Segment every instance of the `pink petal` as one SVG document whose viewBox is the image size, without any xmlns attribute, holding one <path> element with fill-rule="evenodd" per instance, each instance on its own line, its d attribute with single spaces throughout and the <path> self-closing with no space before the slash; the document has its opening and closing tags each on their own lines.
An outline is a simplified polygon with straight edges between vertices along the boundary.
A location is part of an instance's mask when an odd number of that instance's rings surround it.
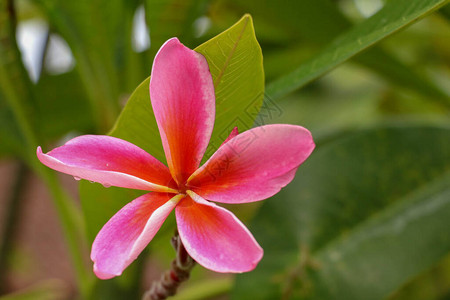
<svg viewBox="0 0 450 300">
<path fill-rule="evenodd" d="M 224 273 L 228 272 L 236 273 L 252 271 L 263 256 L 263 251 L 252 235 L 244 225 L 229 211 L 205 200 L 191 191 L 188 191 L 189 197 L 184 198 L 175 209 L 178 229 L 181 239 L 188 253 L 201 265 L 211 270 Z"/>
<path fill-rule="evenodd" d="M 91 258 L 94 263 L 94 273 L 101 279 L 109 279 L 122 274 L 123 270 L 131 264 L 149 243 L 155 235 L 167 217 L 176 205 L 183 195 L 178 195 L 172 198 L 167 193 L 149 193 L 137 198 L 125 206 L 109 220 L 99 232 L 93 244 L 91 254 Z"/>
<path fill-rule="evenodd" d="M 162 46 L 155 58 L 150 81 L 150 93 L 152 105 L 160 133 L 169 168 L 175 181 L 180 184 L 184 184 L 186 180 L 198 167 L 208 144 L 213 129 L 215 114 L 215 98 L 213 82 L 206 59 L 201 55 L 181 44 L 177 38 L 172 38 Z"/>
<path fill-rule="evenodd" d="M 71 175 L 78 179 L 85 179 L 101 183 L 106 186 L 115 186 L 136 189 L 167 192 L 167 191 L 176 192 L 168 187 L 176 188 L 173 182 L 169 171 L 167 167 L 142 149 L 126 141 L 114 137 L 106 136 L 85 135 L 72 139 L 62 146 L 54 149 L 46 154 L 42 153 L 40 146 L 37 150 L 37 155 L 40 161 L 47 166 L 58 171 Z"/>
<path fill-rule="evenodd" d="M 257 201 L 267 198 L 275 194 L 292 180 L 299 165 L 304 162 L 311 153 L 315 146 L 309 131 L 302 127 L 291 125 L 267 125 L 252 129 L 240 134 L 227 142 L 199 169 L 188 179 L 188 187 L 206 199 L 226 203 L 241 203 Z"/>
</svg>

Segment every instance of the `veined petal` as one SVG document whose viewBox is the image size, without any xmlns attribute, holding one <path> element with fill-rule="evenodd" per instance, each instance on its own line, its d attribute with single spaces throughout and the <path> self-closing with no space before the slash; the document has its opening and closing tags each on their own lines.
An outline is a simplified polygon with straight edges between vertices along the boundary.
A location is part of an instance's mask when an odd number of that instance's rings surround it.
<svg viewBox="0 0 450 300">
<path fill-rule="evenodd" d="M 267 198 L 275 194 L 292 180 L 299 165 L 305 161 L 315 147 L 311 134 L 307 129 L 299 126 L 277 124 L 279 125 L 268 125 L 254 128 L 238 135 L 227 142 L 200 168 L 188 179 L 187 186 L 204 198 L 209 200 L 226 203 L 241 203 L 257 201 Z"/>
<path fill-rule="evenodd" d="M 152 156 L 140 148 L 126 141 L 114 137 L 97 135 L 85 135 L 73 139 L 69 141 L 64 145 L 44 154 L 39 146 L 37 150 L 37 156 L 44 165 L 63 173 L 69 174 L 77 178 L 84 179 L 101 183 L 107 186 L 114 186 L 152 191 L 171 192 L 177 192 L 172 188 L 176 188 L 173 182 L 168 168 Z"/>
<path fill-rule="evenodd" d="M 184 198 L 177 206 L 175 210 L 176 214 L 177 225 L 180 237 L 187 251 L 192 257 L 196 261 L 201 265 L 211 270 L 224 273 L 228 272 L 237 273 L 252 271 L 263 256 L 263 251 L 247 228 L 229 211 L 205 200 L 191 191 L 188 191 L 189 197 Z"/>
<path fill-rule="evenodd" d="M 167 193 L 149 193 L 137 198 L 125 206 L 109 220 L 99 232 L 93 244 L 91 254 L 91 258 L 94 263 L 94 273 L 101 279 L 109 279 L 113 277 L 121 275 L 124 269 L 130 265 L 137 257 L 152 239 L 170 213 L 179 201 L 185 195 L 177 195 L 172 198 Z"/>
<path fill-rule="evenodd" d="M 183 184 L 186 180 L 198 167 L 211 137 L 215 115 L 215 98 L 213 82 L 206 59 L 200 54 L 186 47 L 176 38 L 172 38 L 163 45 L 155 57 L 150 82 L 150 95 L 153 108 L 160 133 L 170 172 L 177 183 Z"/>
</svg>

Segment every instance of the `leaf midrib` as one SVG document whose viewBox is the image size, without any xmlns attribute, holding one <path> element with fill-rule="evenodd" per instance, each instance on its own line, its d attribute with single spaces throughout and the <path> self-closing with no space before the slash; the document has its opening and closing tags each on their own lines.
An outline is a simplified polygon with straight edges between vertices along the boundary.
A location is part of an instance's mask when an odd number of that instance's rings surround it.
<svg viewBox="0 0 450 300">
<path fill-rule="evenodd" d="M 245 22 L 230 52 L 224 64 L 214 82 L 214 86 L 216 87 L 219 85 L 222 78 L 226 70 L 227 69 L 240 41 L 241 40 L 245 30 L 247 27 L 249 20 L 249 16 L 245 16 Z"/>
</svg>

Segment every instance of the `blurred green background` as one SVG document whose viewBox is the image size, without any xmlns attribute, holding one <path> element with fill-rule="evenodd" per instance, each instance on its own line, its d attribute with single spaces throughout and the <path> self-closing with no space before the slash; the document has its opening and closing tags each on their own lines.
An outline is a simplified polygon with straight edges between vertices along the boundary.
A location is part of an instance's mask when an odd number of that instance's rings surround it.
<svg viewBox="0 0 450 300">
<path fill-rule="evenodd" d="M 229 208 L 245 222 L 265 250 L 265 257 L 254 272 L 237 276 L 217 274 L 195 267 L 191 280 L 184 284 L 176 299 L 337 299 L 450 300 L 450 6 L 446 0 L 301 0 L 297 1 L 239 0 L 78 0 L 0 0 L 0 199 L 0 299 L 137 299 L 169 264 L 174 255 L 169 244 L 174 222 L 168 222 L 143 256 L 119 279 L 101 282 L 93 278 L 89 258 L 89 213 L 79 204 L 77 183 L 68 176 L 60 176 L 40 165 L 35 157 L 36 145 L 42 145 L 45 151 L 74 136 L 87 133 L 102 134 L 108 133 L 134 89 L 149 76 L 154 55 L 165 40 L 176 35 L 186 46 L 194 48 L 232 26 L 247 12 L 252 16 L 256 35 L 263 52 L 266 87 L 263 107 L 255 117 L 255 125 L 286 123 L 302 125 L 312 131 L 317 147 L 310 159 L 299 169 L 296 179 L 278 195 L 261 203 Z"/>
</svg>

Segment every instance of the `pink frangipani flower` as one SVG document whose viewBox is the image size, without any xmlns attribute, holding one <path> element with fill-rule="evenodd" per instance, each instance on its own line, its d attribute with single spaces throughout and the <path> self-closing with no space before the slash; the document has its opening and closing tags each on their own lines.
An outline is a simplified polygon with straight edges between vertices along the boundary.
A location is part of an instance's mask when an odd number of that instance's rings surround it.
<svg viewBox="0 0 450 300">
<path fill-rule="evenodd" d="M 168 167 L 140 148 L 126 141 L 110 136 L 85 135 L 75 138 L 46 154 L 38 147 L 37 156 L 43 164 L 58 171 L 105 185 L 150 191 L 125 206 L 108 221 L 98 234 L 92 246 L 91 257 L 94 263 L 94 272 L 100 279 L 108 279 L 120 275 L 126 267 L 132 263 L 152 239 L 170 213 L 174 208 L 180 238 L 191 257 L 204 267 L 219 272 L 246 272 L 254 269 L 262 257 L 263 251 L 247 228 L 229 211 L 211 202 L 230 203 L 244 203 L 262 200 L 274 195 L 294 178 L 296 170 L 312 152 L 314 145 L 310 132 L 303 127 L 291 125 L 267 125 L 254 128 L 239 134 L 235 128 L 219 149 L 199 168 L 200 163 L 210 139 L 215 119 L 215 96 L 213 82 L 206 59 L 200 54 L 184 46 L 177 38 L 172 38 L 162 46 L 155 58 L 150 81 L 150 97 L 168 163 Z"/>
</svg>

